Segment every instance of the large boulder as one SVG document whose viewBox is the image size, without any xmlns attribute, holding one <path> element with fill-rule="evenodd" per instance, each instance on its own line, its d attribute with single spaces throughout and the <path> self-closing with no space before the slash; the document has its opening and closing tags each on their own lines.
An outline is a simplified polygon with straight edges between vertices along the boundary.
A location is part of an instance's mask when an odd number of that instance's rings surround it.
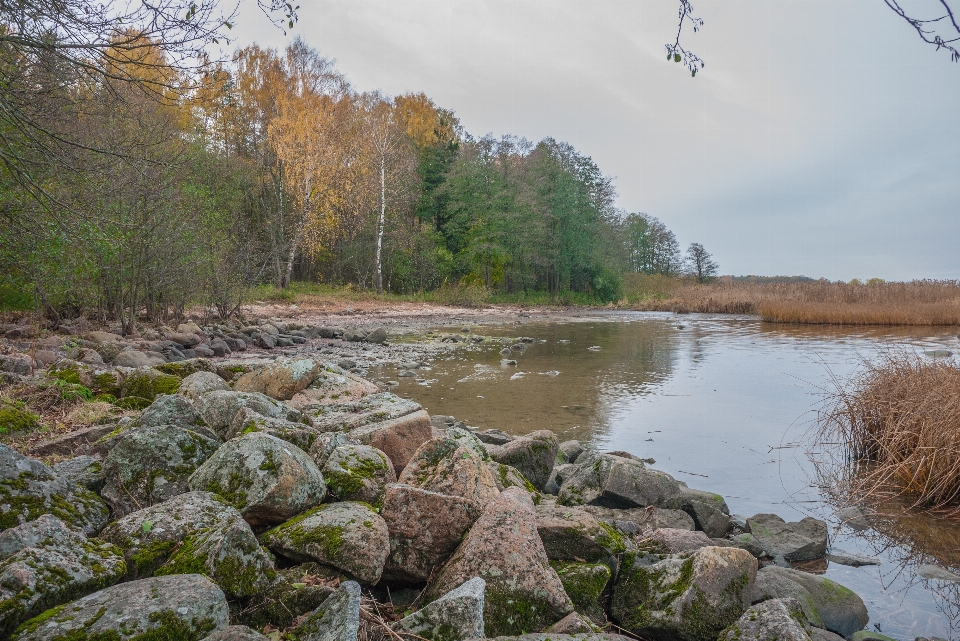
<svg viewBox="0 0 960 641">
<path fill-rule="evenodd" d="M 231 439 L 214 452 L 189 478 L 190 490 L 212 492 L 237 509 L 248 523 L 255 525 L 267 525 L 281 523 L 323 502 L 327 490 L 324 477 L 308 454 L 290 443 L 264 433 L 254 432 Z"/>
<path fill-rule="evenodd" d="M 731 522 L 729 510 L 723 497 L 717 494 L 694 489 L 680 485 L 680 497 L 676 501 L 676 505 L 670 507 L 678 507 L 691 516 L 695 522 L 697 529 L 706 532 L 709 537 L 723 537 L 730 528 Z"/>
<path fill-rule="evenodd" d="M 647 533 L 647 540 L 655 544 L 661 553 L 670 554 L 691 553 L 701 548 L 714 546 L 716 544 L 704 532 L 670 528 L 660 528 Z"/>
<path fill-rule="evenodd" d="M 459 641 L 469 639 L 480 639 L 484 637 L 484 607 L 485 581 L 481 578 L 475 577 L 414 613 L 405 617 L 391 626 L 393 630 L 412 634 L 431 641 Z"/>
<path fill-rule="evenodd" d="M 108 526 L 101 537 L 124 551 L 129 578 L 140 578 L 155 575 L 202 573 L 212 578 L 231 598 L 246 597 L 262 592 L 272 583 L 275 573 L 272 557 L 258 542 L 252 531 L 237 510 L 207 492 L 190 492 L 173 498 L 163 503 L 131 513 Z"/>
<path fill-rule="evenodd" d="M 811 625 L 820 628 L 824 628 L 824 624 L 819 612 L 817 605 L 809 591 L 799 583 L 793 580 L 789 573 L 778 571 L 783 569 L 776 566 L 767 566 L 758 571 L 750 598 L 754 604 L 773 599 L 791 599 L 802 609 L 806 619 Z"/>
<path fill-rule="evenodd" d="M 44 514 L 50 514 L 70 525 L 80 528 L 88 535 L 95 535 L 106 523 L 110 514 L 108 507 L 96 494 L 59 476 L 50 468 L 38 460 L 27 457 L 0 443 L 0 532 L 34 520 Z"/>
<path fill-rule="evenodd" d="M 322 472 L 332 497 L 340 501 L 358 501 L 367 503 L 378 509 L 382 506 L 386 486 L 398 480 L 391 461 L 382 451 L 369 446 L 357 444 L 345 444 L 334 449 L 325 462 Z"/>
<path fill-rule="evenodd" d="M 339 367 L 332 363 L 325 363 L 322 368 L 318 371 L 312 384 L 295 395 L 291 402 L 295 407 L 307 409 L 309 406 L 313 412 L 324 406 L 340 406 L 357 402 L 361 403 L 371 396 L 378 396 L 379 389 L 375 384 Z M 336 408 L 333 413 L 340 413 Z"/>
<path fill-rule="evenodd" d="M 314 563 L 307 563 L 277 571 L 277 580 L 265 591 L 246 600 L 243 609 L 233 615 L 232 620 L 260 630 L 269 625 L 282 629 L 292 628 L 298 618 L 314 610 L 321 605 L 335 589 L 316 579 L 320 574 L 331 569 Z"/>
<path fill-rule="evenodd" d="M 126 570 L 123 557 L 115 546 L 94 540 L 88 540 L 82 530 L 70 526 L 48 513 L 33 521 L 0 532 L 0 637 L 7 638 L 19 624 L 53 607 L 77 597 L 100 590 L 121 580 Z"/>
<path fill-rule="evenodd" d="M 737 620 L 750 605 L 749 598 L 757 570 L 757 561 L 751 554 L 736 548 L 706 547 L 695 551 L 691 556 L 681 555 L 629 554 L 625 556 L 613 591 L 611 613 L 620 626 L 641 637 L 658 640 L 679 639 L 686 641 L 713 641 L 722 630 Z"/>
<path fill-rule="evenodd" d="M 170 425 L 139 427 L 125 432 L 106 457 L 103 466 L 106 477 L 102 495 L 112 509 L 114 517 L 121 517 L 148 506 L 165 501 L 189 490 L 189 476 L 220 446 L 220 442 L 198 432 L 182 427 Z"/>
<path fill-rule="evenodd" d="M 720 633 L 717 641 L 811 641 L 811 637 L 802 611 L 797 603 L 789 599 L 773 599 L 751 607 L 733 624 Z"/>
<path fill-rule="evenodd" d="M 666 506 L 680 497 L 680 487 L 675 479 L 663 472 L 646 468 L 641 461 L 609 454 L 583 456 L 579 465 L 579 470 L 563 482 L 558 495 L 558 503 L 565 505 L 595 505 L 619 509 L 652 506 Z"/>
<path fill-rule="evenodd" d="M 314 561 L 340 569 L 363 583 L 376 583 L 380 577 L 390 551 L 389 534 L 384 519 L 365 504 L 354 502 L 343 502 L 324 505 L 308 511 L 262 535 L 262 540 L 272 551 L 299 562 Z"/>
<path fill-rule="evenodd" d="M 550 477 L 559 449 L 560 444 L 554 433 L 548 430 L 541 430 L 513 440 L 499 447 L 493 457 L 497 462 L 515 467 L 536 488 L 542 491 Z"/>
<path fill-rule="evenodd" d="M 125 376 L 121 386 L 121 397 L 131 397 L 152 401 L 160 394 L 175 394 L 179 388 L 181 379 L 176 376 L 164 374 L 149 366 L 147 367 L 139 367 Z M 122 352 L 114 361 L 114 365 L 120 365 L 119 360 L 126 354 L 147 354 L 143 352 Z M 161 362 L 166 362 L 159 355 Z"/>
<path fill-rule="evenodd" d="M 315 610 L 308 615 L 293 631 L 291 636 L 297 641 L 357 641 L 359 634 L 360 601 L 361 597 L 360 587 L 356 582 L 346 581 Z"/>
<path fill-rule="evenodd" d="M 351 399 L 340 393 L 340 389 L 330 389 L 331 394 L 321 403 L 313 403 L 302 406 L 305 413 L 311 417 L 314 423 L 320 431 L 349 431 L 363 426 L 399 418 L 423 410 L 421 406 L 413 400 L 402 398 L 388 392 L 373 393 L 365 392 L 361 398 Z M 344 380 L 355 379 L 371 386 L 374 392 L 380 392 L 376 386 L 336 366 L 327 365 L 319 374 L 313 386 L 294 400 L 294 406 L 301 407 L 295 403 L 308 392 L 320 391 L 316 387 L 333 370 L 337 370 L 335 377 L 342 376 Z"/>
<path fill-rule="evenodd" d="M 446 436 L 425 442 L 416 452 L 398 479 L 399 483 L 443 494 L 458 496 L 473 502 L 481 510 L 492 500 L 499 495 L 494 478 L 483 460 L 483 456 L 469 439 Z"/>
<path fill-rule="evenodd" d="M 113 365 L 119 367 L 138 368 L 136 369 L 151 368 L 166 363 L 166 359 L 158 352 L 128 350 L 120 351 L 112 360 Z M 137 394 L 131 394 L 135 396 L 140 396 Z"/>
<path fill-rule="evenodd" d="M 427 600 L 434 600 L 476 576 L 483 578 L 487 584 L 484 611 L 485 630 L 488 635 L 519 634 L 544 628 L 573 611 L 573 606 L 555 570 L 551 567 L 536 528 L 536 515 L 532 501 L 527 493 L 517 488 L 510 488 L 491 501 L 449 561 L 427 587 Z"/>
<path fill-rule="evenodd" d="M 772 557 L 782 556 L 788 561 L 801 561 L 819 559 L 825 555 L 828 541 L 828 533 L 826 523 L 808 516 L 797 522 L 786 522 L 780 517 L 774 514 L 758 514 L 746 519 L 750 532 L 767 554 Z"/>
<path fill-rule="evenodd" d="M 564 562 L 550 562 L 560 579 L 565 591 L 573 603 L 577 612 L 589 618 L 599 625 L 606 624 L 604 593 L 612 576 L 611 568 L 607 565 L 598 563 Z"/>
<path fill-rule="evenodd" d="M 83 455 L 58 462 L 52 466 L 53 471 L 59 476 L 77 485 L 95 492 L 101 491 L 106 479 L 101 460 L 90 455 Z"/>
<path fill-rule="evenodd" d="M 279 359 L 268 366 L 253 372 L 245 374 L 235 381 L 233 389 L 240 392 L 258 392 L 278 400 L 288 400 L 293 398 L 297 393 L 306 388 L 314 381 L 320 369 L 320 364 L 310 359 Z"/>
<path fill-rule="evenodd" d="M 404 469 L 419 447 L 433 437 L 433 428 L 428 414 L 421 409 L 410 414 L 380 422 L 367 424 L 349 431 L 349 435 L 360 443 L 372 446 L 384 452 L 390 458 L 395 470 L 399 473 Z"/>
<path fill-rule="evenodd" d="M 230 426 L 226 433 L 236 435 L 258 432 L 270 435 L 288 442 L 305 451 L 309 451 L 320 435 L 308 425 L 300 422 L 295 422 L 281 418 L 270 417 L 262 415 L 244 406 L 235 414 Z"/>
<path fill-rule="evenodd" d="M 555 560 L 593 562 L 603 560 L 625 551 L 626 547 L 623 536 L 607 523 L 598 521 L 590 514 L 577 508 L 552 505 L 538 505 L 536 509 L 537 529 L 548 558 Z"/>
<path fill-rule="evenodd" d="M 183 378 L 178 393 L 193 401 L 197 401 L 201 397 L 206 394 L 215 391 L 229 391 L 230 388 L 226 381 L 214 372 L 206 371 L 197 371 Z"/>
<path fill-rule="evenodd" d="M 869 620 L 868 612 L 861 598 L 852 591 L 826 578 L 792 569 L 773 566 L 766 566 L 758 573 L 759 587 L 754 587 L 751 596 L 754 601 L 772 597 L 778 598 L 789 597 L 797 598 L 806 613 L 811 610 L 810 602 L 815 608 L 823 627 L 844 637 L 848 637 L 865 626 Z M 804 598 L 804 594 L 784 587 L 783 579 L 787 579 L 802 587 L 809 596 L 809 600 Z M 810 619 L 816 624 L 816 615 Z"/>
<path fill-rule="evenodd" d="M 633 524 L 639 532 L 664 528 L 680 529 L 692 531 L 696 529 L 694 520 L 685 511 L 650 507 L 639 508 L 615 509 L 592 505 L 584 505 L 580 507 L 597 518 L 615 525 L 618 521 Z"/>
<path fill-rule="evenodd" d="M 535 504 L 539 504 L 542 499 L 540 492 L 515 468 L 511 466 L 499 463 L 490 459 L 486 464 L 494 478 L 498 491 L 501 492 L 510 487 L 517 487 L 528 492 Z"/>
<path fill-rule="evenodd" d="M 200 397 L 196 404 L 197 410 L 204 422 L 223 439 L 229 439 L 236 435 L 238 425 L 234 425 L 234 418 L 242 408 L 246 408 L 262 416 L 298 422 L 302 416 L 300 412 L 262 394 L 223 390 L 210 392 Z"/>
<path fill-rule="evenodd" d="M 141 426 L 148 427 L 164 425 L 175 425 L 196 430 L 199 426 L 204 426 L 204 422 L 193 406 L 184 396 L 176 395 L 160 395 L 141 413 L 136 422 Z"/>
<path fill-rule="evenodd" d="M 405 485 L 393 484 L 387 486 L 381 514 L 388 528 L 390 544 L 390 553 L 385 566 L 384 577 L 391 580 L 415 583 L 426 581 L 433 573 L 447 561 L 471 526 L 481 514 L 481 509 L 476 503 L 462 497 L 443 494 Z"/>
<path fill-rule="evenodd" d="M 149 578 L 116 585 L 47 611 L 22 625 L 14 637 L 15 641 L 51 641 L 91 639 L 116 641 L 148 639 L 176 639 L 180 641 L 199 641 L 211 632 L 228 626 L 229 609 L 223 591 L 207 578 L 196 573 Z"/>
</svg>

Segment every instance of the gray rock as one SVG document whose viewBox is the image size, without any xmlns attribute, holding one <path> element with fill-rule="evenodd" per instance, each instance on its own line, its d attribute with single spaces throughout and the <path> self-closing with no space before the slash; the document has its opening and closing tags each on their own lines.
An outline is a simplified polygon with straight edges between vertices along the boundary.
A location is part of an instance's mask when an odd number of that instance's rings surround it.
<svg viewBox="0 0 960 641">
<path fill-rule="evenodd" d="M 121 517 L 148 506 L 165 501 L 189 490 L 188 477 L 220 446 L 219 442 L 192 430 L 180 426 L 165 425 L 161 426 L 133 428 L 124 433 L 106 457 L 103 466 L 106 477 L 102 495 L 113 511 L 113 517 Z"/>
<path fill-rule="evenodd" d="M 773 599 L 792 599 L 802 610 L 807 621 L 816 628 L 824 628 L 824 624 L 815 601 L 809 591 L 786 574 L 778 571 L 776 566 L 771 570 L 769 566 L 759 569 L 749 600 L 754 604 Z"/>
<path fill-rule="evenodd" d="M 578 613 L 585 615 L 599 625 L 606 624 L 605 602 L 604 595 L 612 575 L 611 566 L 599 563 L 581 563 L 551 562 L 566 592 L 570 597 Z"/>
<path fill-rule="evenodd" d="M 857 554 L 834 548 L 825 557 L 832 562 L 852 567 L 859 567 L 873 565 L 881 565 L 882 561 L 876 557 Z"/>
<path fill-rule="evenodd" d="M 94 535 L 105 525 L 109 516 L 109 508 L 96 494 L 57 475 L 53 470 L 36 459 L 29 458 L 0 443 L 0 532 L 34 520 L 44 514 L 51 514 L 67 524 L 81 529 L 88 535 Z"/>
<path fill-rule="evenodd" d="M 80 596 L 100 590 L 121 580 L 125 571 L 123 557 L 115 547 L 96 540 L 89 540 L 81 530 L 67 525 L 52 515 L 42 515 L 36 520 L 0 532 L 0 636 L 6 638 L 18 625 L 48 609 Z"/>
<path fill-rule="evenodd" d="M 300 412 L 262 394 L 256 393 L 246 393 L 234 391 L 214 391 L 205 394 L 196 402 L 196 408 L 204 422 L 223 439 L 229 439 L 236 435 L 234 421 L 234 417 L 242 408 L 246 408 L 264 417 L 282 419 L 297 422 L 303 417 Z"/>
<path fill-rule="evenodd" d="M 550 505 L 540 505 L 535 508 L 537 530 L 548 557 L 553 560 L 591 562 L 603 560 L 625 551 L 626 547 L 623 537 L 612 527 L 606 523 L 597 521 L 591 514 L 578 508 Z"/>
<path fill-rule="evenodd" d="M 684 501 L 683 510 L 689 514 L 694 520 L 697 529 L 703 531 L 710 537 L 722 537 L 729 531 L 731 524 L 730 517 L 712 505 L 696 500 L 688 499 Z"/>
<path fill-rule="evenodd" d="M 94 492 L 99 492 L 105 484 L 106 476 L 101 460 L 88 455 L 83 455 L 62 461 L 53 465 L 53 471 L 59 476 L 71 482 Z"/>
<path fill-rule="evenodd" d="M 592 505 L 585 505 L 581 508 L 597 517 L 611 523 L 618 521 L 632 522 L 641 531 L 665 528 L 688 530 L 692 531 L 696 528 L 693 519 L 686 513 L 680 510 L 674 510 L 650 507 L 640 508 L 615 509 Z"/>
<path fill-rule="evenodd" d="M 365 336 L 364 341 L 372 343 L 384 343 L 387 339 L 387 334 L 386 330 L 382 327 L 378 327 Z"/>
<path fill-rule="evenodd" d="M 768 555 L 774 557 L 781 555 L 788 561 L 799 561 L 819 559 L 825 555 L 828 539 L 827 527 L 824 522 L 807 516 L 800 521 L 788 523 L 775 514 L 757 514 L 747 520 L 751 533 Z"/>
<path fill-rule="evenodd" d="M 751 607 L 732 625 L 720 633 L 717 641 L 811 641 L 803 614 L 796 602 L 790 599 L 772 599 Z"/>
<path fill-rule="evenodd" d="M 558 486 L 562 486 L 564 481 L 575 473 L 580 467 L 571 463 L 566 464 L 559 464 L 554 467 L 553 473 L 551 478 L 556 482 Z"/>
<path fill-rule="evenodd" d="M 146 367 L 152 367 L 166 363 L 166 359 L 158 353 L 154 352 L 145 352 L 130 350 L 119 352 L 112 360 L 113 365 L 119 367 L 139 368 Z"/>
<path fill-rule="evenodd" d="M 578 464 L 580 468 L 562 484 L 557 503 L 568 505 L 596 505 L 613 508 L 625 508 L 670 505 L 680 497 L 680 485 L 666 473 L 646 468 L 640 461 L 609 454 L 588 456 Z"/>
<path fill-rule="evenodd" d="M 206 371 L 200 371 L 191 374 L 184 378 L 179 389 L 178 393 L 186 397 L 192 401 L 196 401 L 205 394 L 215 391 L 229 391 L 230 388 L 226 381 L 215 373 Z"/>
<path fill-rule="evenodd" d="M 352 581 L 346 581 L 319 607 L 311 613 L 306 618 L 293 632 L 293 636 L 299 641 L 357 641 L 359 633 L 360 597 L 360 586 Z"/>
<path fill-rule="evenodd" d="M 748 532 L 732 536 L 729 540 L 733 545 L 742 549 L 746 550 L 756 557 L 759 558 L 765 555 L 762 545 L 755 539 L 751 533 Z"/>
<path fill-rule="evenodd" d="M 578 440 L 569 440 L 560 444 L 559 449 L 565 456 L 568 463 L 575 463 L 577 459 L 585 450 L 582 445 Z"/>
<path fill-rule="evenodd" d="M 758 575 L 767 573 L 778 574 L 797 583 L 807 591 L 816 607 L 825 628 L 844 637 L 848 637 L 855 632 L 864 628 L 869 619 L 866 607 L 860 597 L 850 590 L 824 577 L 818 576 L 792 569 L 773 566 L 765 566 Z"/>
<path fill-rule="evenodd" d="M 579 613 L 573 612 L 548 628 L 546 632 L 550 633 L 570 635 L 577 634 L 592 634 L 594 629 Z"/>
<path fill-rule="evenodd" d="M 513 440 L 501 446 L 493 457 L 497 462 L 515 467 L 537 490 L 542 490 L 551 474 L 559 448 L 559 442 L 554 433 L 548 430 L 541 430 Z"/>
<path fill-rule="evenodd" d="M 236 414 L 227 433 L 237 436 L 257 432 L 277 438 L 292 444 L 302 450 L 309 451 L 319 435 L 310 426 L 280 418 L 273 418 L 261 415 L 248 408 L 241 408 Z"/>
<path fill-rule="evenodd" d="M 915 573 L 922 578 L 929 579 L 951 582 L 960 582 L 960 576 L 939 566 L 928 564 L 924 564 L 917 567 Z"/>
<path fill-rule="evenodd" d="M 503 445 L 513 440 L 513 437 L 503 431 L 495 429 L 488 429 L 486 430 L 478 431 L 475 436 L 484 443 L 487 443 L 495 445 Z"/>
<path fill-rule="evenodd" d="M 204 638 L 202 641 L 270 641 L 269 638 L 246 626 L 240 625 L 231 625 L 216 632 Z"/>
<path fill-rule="evenodd" d="M 360 443 L 346 434 L 339 432 L 326 432 L 318 435 L 314 442 L 308 451 L 313 460 L 321 470 L 335 450 L 342 445 L 360 445 Z"/>
<path fill-rule="evenodd" d="M 0 371 L 21 375 L 29 375 L 33 369 L 33 364 L 31 359 L 25 355 L 16 354 L 14 355 L 0 355 Z"/>
<path fill-rule="evenodd" d="M 362 582 L 372 584 L 380 578 L 390 551 L 389 533 L 384 519 L 367 505 L 354 502 L 344 502 L 324 505 L 310 510 L 287 522 L 263 534 L 261 538 L 271 550 L 293 560 L 302 562 L 315 561 L 340 569 Z"/>
<path fill-rule="evenodd" d="M 395 631 L 404 631 L 425 638 L 440 641 L 459 641 L 469 639 L 479 639 L 484 637 L 484 611 L 485 581 L 479 577 L 475 577 L 414 613 L 402 619 L 391 626 Z"/>
<path fill-rule="evenodd" d="M 205 427 L 202 419 L 187 398 L 179 395 L 162 395 L 157 397 L 152 404 L 145 408 L 137 420 L 138 425 L 146 427 L 165 425 L 175 425 L 200 432 L 197 428 L 201 426 Z"/>
<path fill-rule="evenodd" d="M 315 379 L 321 367 L 320 363 L 310 359 L 280 359 L 261 369 L 245 374 L 234 382 L 233 389 L 238 392 L 261 393 L 271 398 L 279 400 L 290 400 L 299 392 L 307 388 Z"/>
<path fill-rule="evenodd" d="M 280 523 L 322 502 L 327 490 L 323 476 L 309 455 L 290 443 L 264 433 L 254 432 L 230 440 L 213 453 L 189 478 L 190 490 L 212 492 L 222 497 L 224 501 L 238 509 L 248 523 L 255 525 L 268 525 Z"/>
<path fill-rule="evenodd" d="M 647 533 L 647 538 L 658 545 L 664 554 L 692 553 L 700 548 L 715 546 L 714 542 L 701 531 L 692 531 L 680 529 L 660 528 Z"/>
<path fill-rule="evenodd" d="M 271 556 L 258 542 L 249 526 L 235 509 L 208 492 L 189 492 L 160 504 L 131 513 L 108 526 L 101 537 L 123 550 L 129 578 L 137 578 L 158 575 L 200 572 L 212 578 L 231 598 L 252 596 L 265 590 L 272 582 L 276 574 Z"/>
<path fill-rule="evenodd" d="M 224 594 L 212 581 L 198 574 L 185 574 L 149 578 L 115 585 L 49 611 L 27 622 L 13 638 L 17 641 L 55 641 L 61 639 L 132 639 L 162 632 L 167 638 L 185 641 L 198 641 L 212 632 L 228 626 L 229 609 Z"/>
<path fill-rule="evenodd" d="M 859 506 L 849 506 L 838 511 L 836 515 L 843 524 L 847 525 L 856 531 L 861 531 L 871 528 L 867 519 L 867 515 Z"/>
<path fill-rule="evenodd" d="M 478 450 L 483 451 L 482 445 L 470 434 L 450 429 L 444 437 L 429 440 L 418 449 L 398 479 L 399 483 L 439 493 L 462 497 L 472 502 L 481 510 L 499 494 L 496 482 Z"/>
<path fill-rule="evenodd" d="M 233 614 L 231 621 L 262 630 L 267 624 L 282 629 L 292 628 L 299 618 L 317 609 L 335 589 L 315 579 L 328 577 L 334 569 L 314 563 L 307 563 L 277 571 L 277 580 L 268 587 L 266 591 L 247 599 L 242 610 Z"/>
<path fill-rule="evenodd" d="M 329 456 L 322 469 L 323 477 L 333 498 L 340 501 L 358 501 L 367 503 L 378 509 L 382 506 L 386 486 L 398 480 L 392 464 L 386 454 L 373 447 L 357 444 L 344 444 L 334 450 Z"/>
</svg>

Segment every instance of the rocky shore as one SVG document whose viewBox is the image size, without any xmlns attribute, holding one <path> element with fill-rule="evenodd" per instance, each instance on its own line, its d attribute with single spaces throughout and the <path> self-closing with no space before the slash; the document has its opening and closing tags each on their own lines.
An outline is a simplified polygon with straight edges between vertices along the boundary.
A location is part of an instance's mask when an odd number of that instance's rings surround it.
<svg viewBox="0 0 960 641">
<path fill-rule="evenodd" d="M 291 639 L 301 641 L 524 639 L 735 641 L 864 641 L 887 638 L 867 630 L 868 612 L 858 595 L 814 572 L 830 550 L 826 523 L 810 518 L 789 524 L 773 514 L 731 515 L 723 496 L 687 486 L 629 452 L 596 452 L 542 430 L 521 437 L 470 427 L 450 416 L 430 416 L 415 402 L 392 394 L 390 380 L 368 381 L 364 372 L 373 365 L 416 376 L 432 356 L 459 344 L 488 340 L 458 329 L 434 335 L 427 344 L 394 343 L 384 327 L 311 325 L 275 319 L 269 322 L 201 327 L 193 323 L 143 332 L 133 339 L 77 327 L 68 334 L 37 339 L 8 328 L 0 369 L 6 387 L 54 386 L 109 408 L 94 424 L 15 448 L 0 446 L 0 638 L 54 641 Z M 7 436 L 30 428 L 28 412 L 10 403 L 1 409 Z M 31 352 L 17 349 L 28 338 Z"/>
</svg>

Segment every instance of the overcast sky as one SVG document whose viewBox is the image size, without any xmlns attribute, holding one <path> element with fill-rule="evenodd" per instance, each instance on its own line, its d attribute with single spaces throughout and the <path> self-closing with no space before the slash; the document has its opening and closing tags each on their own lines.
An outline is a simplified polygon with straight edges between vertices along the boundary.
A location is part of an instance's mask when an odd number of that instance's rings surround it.
<svg viewBox="0 0 960 641">
<path fill-rule="evenodd" d="M 245 0 L 235 32 L 236 43 L 282 47 L 297 33 L 337 65 L 359 91 L 379 89 L 391 95 L 423 91 L 441 106 L 453 110 L 471 135 L 513 134 L 537 141 L 548 136 L 571 143 L 615 180 L 620 208 L 656 215 L 674 231 L 683 246 L 698 241 L 714 254 L 724 274 L 803 275 L 836 279 L 960 278 L 960 65 L 925 43 L 880 0 L 694 0 L 695 12 L 706 22 L 699 34 L 684 28 L 683 44 L 706 60 L 707 68 L 694 79 L 681 65 L 666 61 L 664 46 L 676 34 L 677 0 L 302 0 L 299 25 L 287 36 L 270 26 L 251 0 Z"/>
</svg>

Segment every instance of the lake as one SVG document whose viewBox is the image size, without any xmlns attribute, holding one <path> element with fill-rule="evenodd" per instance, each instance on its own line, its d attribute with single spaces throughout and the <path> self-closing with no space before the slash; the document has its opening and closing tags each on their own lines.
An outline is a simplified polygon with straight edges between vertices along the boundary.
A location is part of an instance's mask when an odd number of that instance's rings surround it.
<svg viewBox="0 0 960 641">
<path fill-rule="evenodd" d="M 883 565 L 857 568 L 830 563 L 824 575 L 856 591 L 868 605 L 871 628 L 898 639 L 932 636 L 960 639 L 960 583 L 921 578 L 915 571 L 921 564 L 933 564 L 960 573 L 960 523 L 904 514 L 898 506 L 885 506 L 883 517 L 871 518 L 869 529 L 858 532 L 841 525 L 816 485 L 808 432 L 833 378 L 851 375 L 863 359 L 899 345 L 920 351 L 960 349 L 956 328 L 843 328 L 777 325 L 746 317 L 636 313 L 611 313 L 551 322 L 513 322 L 472 328 L 473 334 L 489 337 L 484 343 L 462 347 L 417 373 L 420 379 L 400 378 L 394 392 L 418 400 L 431 414 L 448 414 L 482 429 L 496 428 L 518 436 L 539 429 L 552 429 L 562 440 L 577 439 L 595 451 L 622 450 L 657 460 L 655 466 L 692 486 L 723 494 L 732 512 L 746 516 L 771 511 L 790 521 L 809 515 L 829 521 L 833 547 L 881 557 Z M 527 349 L 500 356 L 504 338 L 532 337 Z M 515 359 L 516 365 L 501 365 L 501 358 Z M 381 375 L 390 378 L 395 372 L 384 370 Z"/>
</svg>

